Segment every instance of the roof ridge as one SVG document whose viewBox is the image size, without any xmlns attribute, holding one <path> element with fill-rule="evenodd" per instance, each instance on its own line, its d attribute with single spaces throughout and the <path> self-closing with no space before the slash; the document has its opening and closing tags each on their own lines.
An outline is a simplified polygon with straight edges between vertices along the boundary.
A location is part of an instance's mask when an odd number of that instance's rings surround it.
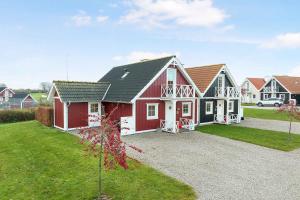
<svg viewBox="0 0 300 200">
<path fill-rule="evenodd" d="M 206 65 L 191 67 L 186 67 L 186 69 L 192 69 L 206 67 L 220 66 L 222 65 L 223 66 L 227 64 L 223 63 L 219 63 L 221 64 L 216 64 Z"/>
<path fill-rule="evenodd" d="M 177 56 L 175 55 L 168 55 L 170 56 L 158 57 L 160 58 L 147 59 L 131 63 L 130 63 L 123 65 L 115 66 L 114 68 L 124 67 L 130 65 L 132 65 L 140 63 L 148 62 L 152 61 L 157 60 L 168 58 L 172 58 Z"/>
<path fill-rule="evenodd" d="M 105 82 L 103 81 L 100 82 L 96 81 L 98 82 L 93 82 L 89 81 L 91 82 L 87 81 L 72 81 L 58 80 L 54 80 L 53 83 L 81 83 L 96 84 L 104 84 L 105 83 L 110 84 L 109 82 Z"/>
</svg>

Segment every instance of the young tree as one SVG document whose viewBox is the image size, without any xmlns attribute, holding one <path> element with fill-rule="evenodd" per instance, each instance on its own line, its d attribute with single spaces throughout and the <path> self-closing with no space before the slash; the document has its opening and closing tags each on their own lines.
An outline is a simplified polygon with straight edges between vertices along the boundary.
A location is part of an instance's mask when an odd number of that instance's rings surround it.
<svg viewBox="0 0 300 200">
<path fill-rule="evenodd" d="M 110 169 L 114 169 L 118 165 L 125 169 L 129 168 L 128 167 L 126 149 L 127 146 L 139 152 L 142 152 L 142 150 L 134 146 L 127 144 L 121 140 L 121 135 L 119 129 L 119 123 L 111 120 L 111 115 L 117 110 L 117 106 L 109 115 L 101 118 L 96 116 L 91 116 L 101 121 L 101 126 L 93 128 L 85 128 L 81 129 L 80 133 L 81 137 L 81 144 L 87 144 L 86 151 L 94 156 L 99 158 L 99 162 L 98 171 L 99 175 L 98 179 L 99 183 L 98 187 L 99 193 L 99 199 L 101 199 L 102 185 L 102 180 L 101 173 L 103 168 L 102 165 L 102 157 L 104 160 L 104 165 L 105 169 L 109 170 Z"/>
<path fill-rule="evenodd" d="M 298 107 L 296 105 L 294 101 L 290 100 L 288 104 L 285 104 L 281 106 L 278 110 L 280 112 L 282 112 L 287 113 L 287 114 L 289 118 L 289 140 L 291 140 L 291 133 L 292 123 L 294 119 L 300 119 L 300 111 Z"/>
</svg>

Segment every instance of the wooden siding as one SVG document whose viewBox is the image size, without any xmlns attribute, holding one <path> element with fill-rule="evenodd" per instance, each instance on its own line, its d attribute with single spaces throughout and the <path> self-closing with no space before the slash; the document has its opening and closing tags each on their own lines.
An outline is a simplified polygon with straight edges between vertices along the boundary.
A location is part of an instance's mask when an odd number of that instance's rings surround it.
<svg viewBox="0 0 300 200">
<path fill-rule="evenodd" d="M 75 128 L 84 127 L 88 126 L 88 103 L 86 102 L 82 103 L 71 103 L 68 108 L 68 128 Z"/>
<path fill-rule="evenodd" d="M 35 106 L 35 102 L 32 98 L 31 96 L 27 96 L 27 97 L 28 98 L 24 99 L 22 107 L 25 108 L 31 108 Z"/>
<path fill-rule="evenodd" d="M 205 94 L 205 97 L 214 97 L 215 95 L 215 89 L 218 85 L 218 79 L 217 79 L 215 80 L 214 81 L 212 85 L 211 85 Z M 225 72 L 225 88 L 228 87 L 233 87 L 233 86 L 229 80 L 228 76 Z"/>
<path fill-rule="evenodd" d="M 161 85 L 166 85 L 167 81 L 167 71 L 165 70 L 154 82 L 141 96 L 142 97 L 161 97 Z M 180 72 L 178 68 L 177 69 L 176 83 L 180 85 L 189 85 L 188 81 L 184 78 L 183 74 Z"/>
<path fill-rule="evenodd" d="M 132 104 L 117 103 L 103 102 L 102 103 L 103 107 L 104 106 L 105 113 L 106 115 L 110 115 L 111 114 L 110 118 L 115 121 L 119 121 L 121 117 L 132 116 Z M 111 112 L 117 107 L 117 108 L 112 114 Z"/>
<path fill-rule="evenodd" d="M 55 120 L 54 125 L 61 128 L 64 128 L 64 106 L 62 102 L 61 103 L 60 99 L 55 98 L 57 99 L 54 99 L 54 109 L 55 113 L 54 114 Z"/>
<path fill-rule="evenodd" d="M 160 120 L 164 120 L 165 118 L 165 105 L 164 101 L 158 100 L 139 100 L 137 101 L 136 102 L 136 131 L 142 131 L 160 128 Z M 158 103 L 158 119 L 152 120 L 147 120 L 147 103 Z"/>
</svg>

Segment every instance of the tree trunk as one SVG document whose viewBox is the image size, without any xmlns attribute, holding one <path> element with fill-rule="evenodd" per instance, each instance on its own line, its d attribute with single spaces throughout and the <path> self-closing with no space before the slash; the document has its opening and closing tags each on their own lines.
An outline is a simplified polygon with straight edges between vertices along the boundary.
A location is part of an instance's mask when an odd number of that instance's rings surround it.
<svg viewBox="0 0 300 200">
<path fill-rule="evenodd" d="M 99 193 L 99 199 L 101 199 L 102 185 L 102 178 L 101 174 L 102 170 L 102 157 L 103 141 L 103 136 L 101 136 L 100 152 L 99 159 L 99 181 L 98 179 L 99 185 L 98 184 L 99 189 L 98 187 Z"/>
</svg>

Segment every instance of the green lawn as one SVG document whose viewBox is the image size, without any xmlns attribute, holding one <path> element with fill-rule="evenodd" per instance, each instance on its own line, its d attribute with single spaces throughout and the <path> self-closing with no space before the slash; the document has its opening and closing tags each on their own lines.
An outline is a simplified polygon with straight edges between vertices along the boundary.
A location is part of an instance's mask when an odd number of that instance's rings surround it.
<svg viewBox="0 0 300 200">
<path fill-rule="evenodd" d="M 295 149 L 300 148 L 300 135 L 292 134 L 292 138 L 289 142 L 289 137 L 288 133 L 282 132 L 273 131 L 257 129 L 253 128 L 240 127 L 229 125 L 215 125 L 211 125 L 201 126 L 196 129 L 201 132 L 228 138 L 241 141 L 250 143 L 266 147 L 280 150 L 285 151 L 291 151 Z"/>
<path fill-rule="evenodd" d="M 0 189 L 1 199 L 48 199 L 63 200 L 88 199 L 93 200 L 97 195 L 98 180 L 97 169 L 98 160 L 92 156 L 85 155 L 82 144 L 80 146 L 78 137 L 63 133 L 55 129 L 45 127 L 34 121 L 20 123 L 0 125 Z M 185 200 L 196 199 L 195 194 L 192 188 L 145 165 L 129 159 L 129 169 L 125 170 L 120 168 L 114 171 L 105 172 L 103 176 L 104 180 L 104 192 L 115 200 L 122 199 L 126 199 L 130 200 L 135 199 L 147 199 L 151 200 L 156 199 L 178 199 Z"/>
<path fill-rule="evenodd" d="M 270 109 L 268 110 L 264 109 L 260 109 L 244 108 L 244 117 L 258 118 L 263 119 L 279 120 L 284 121 L 289 121 L 289 118 L 287 114 L 283 112 L 279 112 L 276 110 Z M 296 120 L 294 121 L 298 121 L 300 120 Z"/>
<path fill-rule="evenodd" d="M 253 103 L 243 103 L 240 105 L 245 106 L 255 106 L 257 104 Z"/>
<path fill-rule="evenodd" d="M 46 99 L 47 98 L 47 94 L 45 93 L 33 93 L 29 94 L 37 101 L 40 101 L 42 99 Z"/>
</svg>

